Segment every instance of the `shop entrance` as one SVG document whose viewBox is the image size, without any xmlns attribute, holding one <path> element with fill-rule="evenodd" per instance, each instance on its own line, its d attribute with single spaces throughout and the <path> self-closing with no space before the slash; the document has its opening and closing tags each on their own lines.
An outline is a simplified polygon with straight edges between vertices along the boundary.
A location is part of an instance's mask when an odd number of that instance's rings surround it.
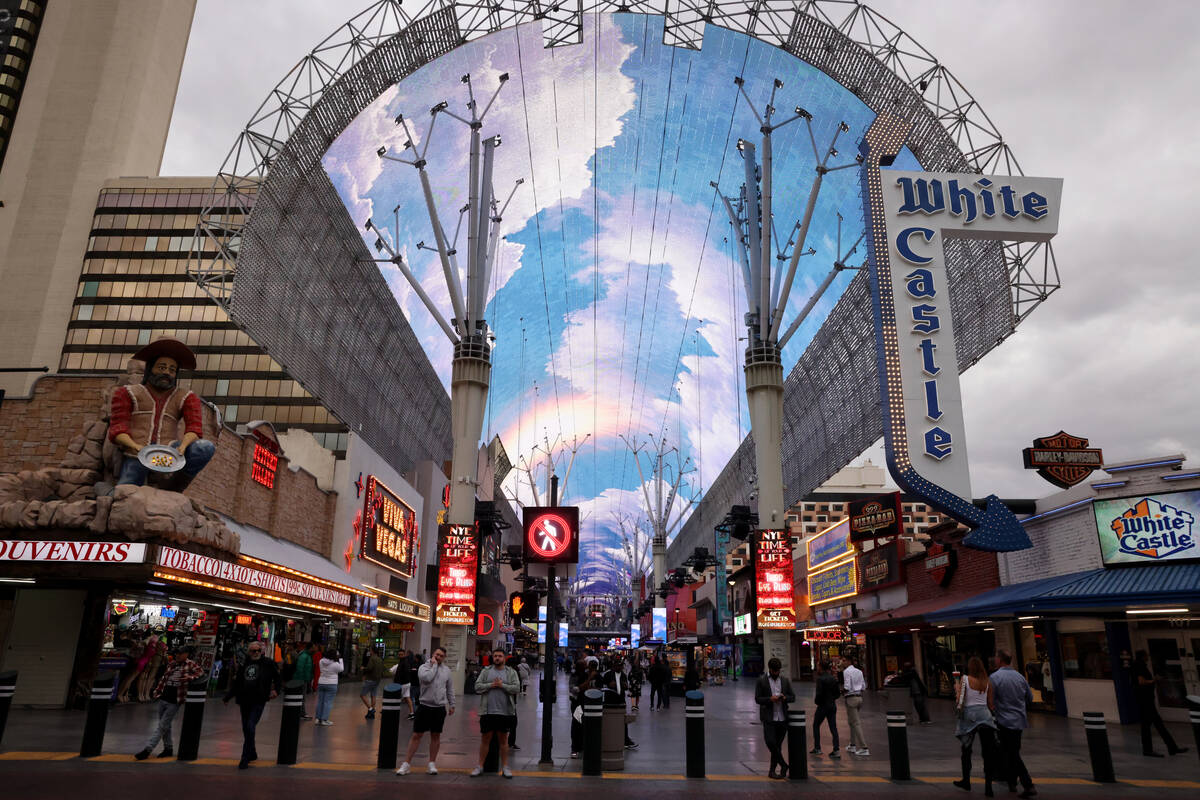
<svg viewBox="0 0 1200 800">
<path fill-rule="evenodd" d="M 1154 630 L 1142 633 L 1156 683 L 1156 696 L 1163 719 L 1184 722 L 1188 720 L 1186 695 L 1200 695 L 1200 675 L 1197 668 L 1197 655 L 1200 651 L 1200 633 L 1189 631 Z"/>
</svg>

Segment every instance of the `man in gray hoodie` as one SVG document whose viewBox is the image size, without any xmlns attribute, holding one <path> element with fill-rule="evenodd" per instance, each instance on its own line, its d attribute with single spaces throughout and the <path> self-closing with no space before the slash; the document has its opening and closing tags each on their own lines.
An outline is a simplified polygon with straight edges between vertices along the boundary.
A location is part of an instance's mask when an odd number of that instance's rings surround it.
<svg viewBox="0 0 1200 800">
<path fill-rule="evenodd" d="M 427 771 L 430 775 L 438 774 L 435 761 L 440 747 L 440 738 L 446 717 L 455 713 L 455 701 L 452 672 L 445 663 L 446 649 L 437 647 L 430 660 L 421 665 L 417 671 L 420 684 L 419 699 L 413 729 L 405 759 L 396 772 L 397 775 L 408 775 L 411 769 L 410 763 L 416 752 L 425 733 L 430 733 L 430 753 Z"/>
</svg>

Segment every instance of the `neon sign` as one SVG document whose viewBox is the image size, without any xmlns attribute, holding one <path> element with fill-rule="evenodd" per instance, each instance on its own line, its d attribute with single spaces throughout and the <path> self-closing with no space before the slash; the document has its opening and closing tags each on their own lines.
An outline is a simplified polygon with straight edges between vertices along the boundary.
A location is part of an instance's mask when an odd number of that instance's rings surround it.
<svg viewBox="0 0 1200 800">
<path fill-rule="evenodd" d="M 471 625 L 475 619 L 478 552 L 474 526 L 445 524 L 439 527 L 438 589 L 435 610 L 435 624 Z"/>
<path fill-rule="evenodd" d="M 372 475 L 367 480 L 362 519 L 363 523 L 359 556 L 364 559 L 385 567 L 408 579 L 415 573 L 419 543 L 417 516 L 415 511 Z"/>
<path fill-rule="evenodd" d="M 757 624 L 760 629 L 795 629 L 795 617 L 793 587 L 793 564 L 790 536 L 784 530 L 763 530 L 758 532 L 758 538 L 755 566 L 756 580 Z"/>
<path fill-rule="evenodd" d="M 277 470 L 278 456 L 258 441 L 255 445 L 252 467 L 252 479 L 269 489 L 273 489 Z"/>
</svg>

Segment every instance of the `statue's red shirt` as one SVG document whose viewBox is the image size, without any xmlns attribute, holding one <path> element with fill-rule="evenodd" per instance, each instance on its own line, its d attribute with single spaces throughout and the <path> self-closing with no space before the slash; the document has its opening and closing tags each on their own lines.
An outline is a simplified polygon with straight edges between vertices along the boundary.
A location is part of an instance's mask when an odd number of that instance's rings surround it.
<svg viewBox="0 0 1200 800">
<path fill-rule="evenodd" d="M 117 387 L 112 396 L 108 437 L 114 442 L 117 436 L 123 433 L 129 433 L 134 403 L 127 387 Z M 198 437 L 203 437 L 203 420 L 200 399 L 194 392 L 187 392 L 182 402 L 181 412 L 186 432 L 194 434 Z M 157 437 L 159 425 L 165 405 L 174 392 L 161 393 L 147 387 L 150 395 L 154 400 L 155 406 L 153 432 L 149 438 L 152 443 Z"/>
</svg>

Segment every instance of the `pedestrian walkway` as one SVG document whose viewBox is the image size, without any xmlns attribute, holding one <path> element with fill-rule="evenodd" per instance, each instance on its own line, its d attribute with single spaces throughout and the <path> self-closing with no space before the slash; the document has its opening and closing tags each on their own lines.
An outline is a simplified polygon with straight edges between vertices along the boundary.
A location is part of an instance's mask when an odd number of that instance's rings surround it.
<svg viewBox="0 0 1200 800">
<path fill-rule="evenodd" d="M 769 763 L 753 698 L 752 680 L 706 688 L 706 772 L 711 780 L 764 780 Z M 335 698 L 331 728 L 302 723 L 299 752 L 300 768 L 371 772 L 376 765 L 380 719 L 365 721 L 356 683 L 346 683 Z M 1090 784 L 1091 770 L 1082 722 L 1034 713 L 1022 750 L 1036 784 Z M 647 701 L 628 731 L 640 747 L 626 751 L 623 778 L 681 778 L 684 770 L 684 719 L 682 698 L 673 698 L 670 709 L 651 712 Z M 78 752 L 85 712 L 13 709 L 9 717 L 0 763 L 71 758 Z M 808 757 L 811 778 L 831 783 L 884 782 L 890 777 L 884 712 L 905 707 L 907 697 L 870 692 L 861 711 L 872 756 L 864 759 L 843 752 L 840 762 L 827 758 L 830 745 L 827 729 L 822 732 L 823 755 Z M 532 692 L 519 700 L 518 745 L 509 763 L 520 773 L 578 774 L 582 763 L 569 757 L 569 715 L 565 679 L 560 676 L 554 716 L 553 766 L 540 765 L 541 708 Z M 1162 760 L 1141 757 L 1138 726 L 1109 725 L 1109 734 L 1118 781 L 1200 790 L 1200 763 L 1194 746 L 1189 753 Z M 931 701 L 932 726 L 910 725 L 907 729 L 913 776 L 944 785 L 959 774 L 959 747 L 953 735 L 954 719 L 950 701 Z M 206 707 L 200 750 L 201 764 L 235 764 L 241 749 L 240 719 L 235 705 L 210 699 Z M 437 764 L 441 771 L 464 772 L 475 764 L 478 742 L 477 696 L 460 697 L 458 713 L 448 719 Z M 155 715 L 153 704 L 115 705 L 110 711 L 102 759 L 106 762 L 122 762 L 142 747 Z M 276 700 L 269 705 L 259 726 L 260 767 L 275 759 L 282 705 Z M 798 683 L 799 707 L 811 709 L 812 684 Z M 1189 725 L 1171 725 L 1179 742 L 1193 745 Z M 843 708 L 839 703 L 838 723 L 844 749 L 849 739 Z M 428 738 L 414 761 L 414 773 L 425 769 Z M 401 719 L 400 748 L 405 748 L 412 723 Z"/>
</svg>

